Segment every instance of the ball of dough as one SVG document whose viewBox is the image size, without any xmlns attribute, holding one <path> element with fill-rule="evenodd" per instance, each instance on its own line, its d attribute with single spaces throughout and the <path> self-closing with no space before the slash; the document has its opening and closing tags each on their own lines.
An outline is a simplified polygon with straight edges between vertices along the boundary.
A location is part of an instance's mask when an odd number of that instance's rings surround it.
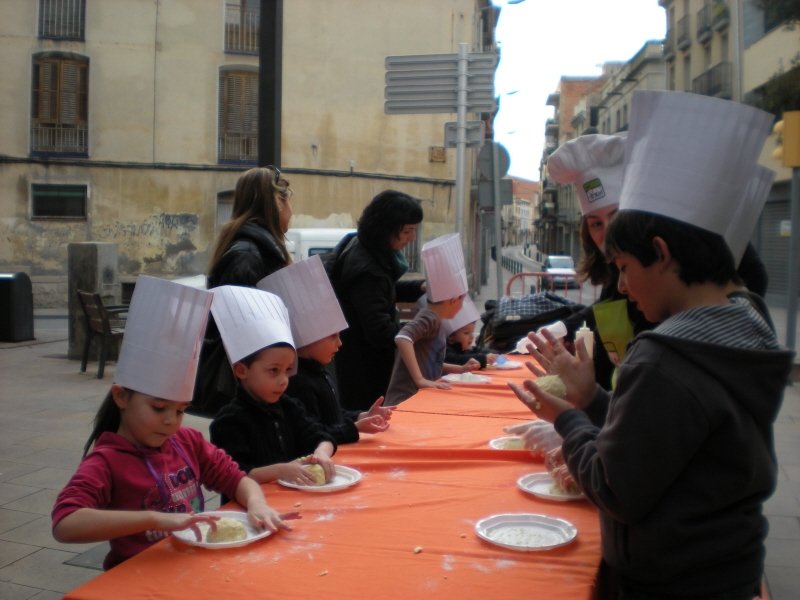
<svg viewBox="0 0 800 600">
<path fill-rule="evenodd" d="M 229 518 L 222 518 L 216 522 L 216 532 L 209 527 L 206 538 L 207 542 L 215 543 L 240 541 L 246 539 L 247 535 L 246 529 L 243 523 L 235 519 Z"/>
<path fill-rule="evenodd" d="M 566 386 L 558 375 L 549 375 L 538 378 L 535 382 L 539 388 L 546 392 L 558 397 L 562 399 L 566 399 Z"/>
<path fill-rule="evenodd" d="M 326 483 L 325 474 L 323 468 L 318 464 L 311 464 L 309 465 L 304 465 L 304 468 L 308 470 L 316 480 L 316 485 L 323 485 Z"/>
</svg>

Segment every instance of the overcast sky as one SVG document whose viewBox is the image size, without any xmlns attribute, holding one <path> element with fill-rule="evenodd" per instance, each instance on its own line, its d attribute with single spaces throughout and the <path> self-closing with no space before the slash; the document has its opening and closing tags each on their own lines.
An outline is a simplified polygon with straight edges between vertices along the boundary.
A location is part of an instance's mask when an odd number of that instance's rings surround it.
<svg viewBox="0 0 800 600">
<path fill-rule="evenodd" d="M 510 175 L 535 181 L 539 179 L 539 163 L 544 142 L 544 122 L 554 114 L 554 108 L 546 105 L 547 96 L 555 90 L 561 76 L 597 76 L 601 74 L 599 65 L 607 61 L 628 61 L 648 40 L 665 38 L 666 14 L 656 0 L 524 0 L 521 4 L 507 5 L 507 0 L 492 0 L 495 4 L 503 7 L 495 35 L 502 48 L 502 57 L 496 74 L 496 93 L 500 98 L 500 111 L 495 121 L 496 139 L 507 148 L 511 156 Z"/>
</svg>

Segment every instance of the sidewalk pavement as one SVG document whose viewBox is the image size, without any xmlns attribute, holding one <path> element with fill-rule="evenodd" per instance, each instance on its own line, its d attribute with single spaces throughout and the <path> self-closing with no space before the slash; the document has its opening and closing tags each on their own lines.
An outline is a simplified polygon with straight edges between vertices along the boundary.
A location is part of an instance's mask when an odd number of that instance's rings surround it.
<svg viewBox="0 0 800 600">
<path fill-rule="evenodd" d="M 67 360 L 67 331 L 66 310 L 36 310 L 34 341 L 13 344 L 0 342 L 0 597 L 4 600 L 55 599 L 99 574 L 98 568 L 106 551 L 106 544 L 61 544 L 52 539 L 50 513 L 58 492 L 66 483 L 77 467 L 97 409 L 113 381 L 116 363 L 108 362 L 104 380 L 95 379 L 97 363 L 90 362 L 86 373 L 78 373 L 80 362 Z M 767 542 L 766 575 L 773 600 L 794 600 L 800 597 L 800 425 L 800 389 L 794 386 L 787 388 L 783 405 L 775 426 L 775 441 L 779 464 L 778 489 L 764 507 L 770 522 L 770 532 Z M 496 282 L 492 268 L 489 281 L 475 298 L 476 305 L 482 310 L 484 300 L 496 298 Z M 208 435 L 208 420 L 187 415 L 183 423 Z M 777 328 L 785 330 L 786 312 L 777 307 L 771 312 Z M 209 510 L 218 506 L 218 499 L 207 494 Z M 506 271 L 504 282 L 512 275 Z"/>
</svg>

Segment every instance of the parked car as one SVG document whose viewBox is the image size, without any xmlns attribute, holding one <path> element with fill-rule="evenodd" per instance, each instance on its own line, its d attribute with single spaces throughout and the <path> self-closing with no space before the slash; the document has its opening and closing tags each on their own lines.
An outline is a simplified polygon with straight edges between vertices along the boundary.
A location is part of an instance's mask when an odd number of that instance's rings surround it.
<svg viewBox="0 0 800 600">
<path fill-rule="evenodd" d="M 549 288 L 551 279 L 556 289 L 561 288 L 566 284 L 568 287 L 579 288 L 575 268 L 575 263 L 572 257 L 567 255 L 551 255 L 546 258 L 542 268 L 548 273 L 548 277 L 543 279 L 543 287 Z"/>
<path fill-rule="evenodd" d="M 333 228 L 301 228 L 297 229 L 289 229 L 286 235 L 287 247 L 292 257 L 293 262 L 301 261 L 317 254 L 322 255 L 332 250 L 345 235 L 356 231 L 355 229 Z"/>
</svg>

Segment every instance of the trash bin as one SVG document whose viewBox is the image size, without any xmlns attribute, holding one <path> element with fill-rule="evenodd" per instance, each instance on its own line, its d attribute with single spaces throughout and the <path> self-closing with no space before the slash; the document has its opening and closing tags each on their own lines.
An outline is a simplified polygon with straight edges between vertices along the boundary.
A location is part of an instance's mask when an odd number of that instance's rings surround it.
<svg viewBox="0 0 800 600">
<path fill-rule="evenodd" d="M 32 286 L 31 281 L 26 273 L 0 273 L 0 342 L 20 342 L 34 339 Z"/>
</svg>

